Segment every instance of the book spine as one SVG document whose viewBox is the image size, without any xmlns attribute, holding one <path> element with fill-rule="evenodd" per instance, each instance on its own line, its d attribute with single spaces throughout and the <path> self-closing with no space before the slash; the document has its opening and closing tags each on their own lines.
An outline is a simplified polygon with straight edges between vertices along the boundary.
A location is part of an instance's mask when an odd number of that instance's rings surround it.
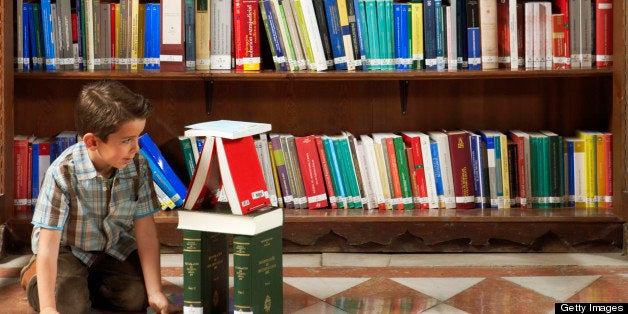
<svg viewBox="0 0 628 314">
<path fill-rule="evenodd" d="M 231 2 L 228 0 L 215 0 L 210 2 L 210 43 L 210 59 L 211 57 L 210 66 L 211 69 L 231 69 L 231 50 L 232 40 L 231 36 L 232 20 L 232 13 Z"/>
<path fill-rule="evenodd" d="M 183 251 L 183 305 L 185 313 L 196 314 L 202 314 L 204 311 L 202 304 L 202 299 L 203 295 L 202 288 L 202 268 L 201 264 L 202 258 L 202 254 L 201 231 L 189 230 L 183 230 L 182 253 Z"/>
<path fill-rule="evenodd" d="M 50 0 L 41 0 L 42 25 L 44 42 L 44 48 L 45 62 L 46 70 L 56 70 L 56 63 L 54 43 L 53 39 L 54 37 L 53 32 L 52 19 L 51 15 L 52 13 Z M 22 61 L 23 64 L 23 58 Z"/>
<path fill-rule="evenodd" d="M 272 173 L 276 196 L 277 204 L 278 207 L 283 208 L 285 207 L 284 201 L 281 189 L 281 184 L 279 180 L 279 177 L 277 169 L 277 165 L 275 160 L 275 156 L 272 142 L 268 142 L 268 149 L 270 157 L 272 168 Z M 271 203 L 272 201 L 272 195 L 271 197 Z"/>
<path fill-rule="evenodd" d="M 348 23 L 353 53 L 353 57 L 355 69 L 360 70 L 362 69 L 362 61 L 360 43 L 360 36 L 358 30 L 358 22 L 356 18 L 357 10 L 353 0 L 345 0 L 348 19 Z M 340 0 L 338 1 L 344 1 Z"/>
<path fill-rule="evenodd" d="M 195 27 L 195 0 L 184 0 L 184 10 L 185 40 L 185 62 L 186 70 L 196 70 L 196 60 L 195 51 L 196 53 L 195 42 L 196 34 Z"/>
<path fill-rule="evenodd" d="M 324 0 L 323 2 L 325 10 L 327 26 L 329 33 L 333 57 L 334 67 L 339 70 L 347 70 L 347 60 L 345 56 L 345 51 L 344 47 L 342 30 L 341 28 L 339 15 L 337 2 L 334 0 Z"/>
<path fill-rule="evenodd" d="M 160 169 L 174 188 L 179 196 L 183 199 L 185 198 L 187 193 L 187 189 L 180 179 L 176 174 L 162 154 L 157 146 L 150 136 L 146 133 L 138 139 L 141 148 L 145 150 L 149 159 Z"/>
<path fill-rule="evenodd" d="M 480 208 L 486 208 L 490 207 L 488 188 L 487 168 L 486 147 L 480 136 L 476 134 L 470 134 L 471 158 L 473 171 L 474 185 L 475 207 Z"/>
<path fill-rule="evenodd" d="M 325 7 L 323 0 L 313 0 L 313 6 L 318 28 L 318 33 L 320 36 L 327 67 L 329 69 L 335 69 L 334 64 L 331 42 L 330 34 L 326 18 Z"/>
<path fill-rule="evenodd" d="M 278 22 L 273 12 L 271 4 L 269 0 L 260 0 L 259 5 L 260 12 L 262 17 L 262 21 L 266 29 L 267 37 L 270 41 L 271 51 L 276 70 L 280 71 L 284 71 L 288 70 L 288 65 L 284 50 L 281 41 L 278 28 Z"/>
<path fill-rule="evenodd" d="M 490 69 L 494 69 L 498 68 L 498 51 L 497 44 L 498 46 L 497 25 L 497 0 L 479 0 L 480 17 L 479 15 L 480 23 L 480 29 L 482 68 L 483 70 Z"/>
<path fill-rule="evenodd" d="M 565 50 L 565 22 L 563 14 L 552 14 L 552 37 L 553 59 L 553 69 L 563 69 L 567 68 L 567 62 L 568 57 Z"/>
<path fill-rule="evenodd" d="M 401 137 L 394 137 L 393 140 L 398 173 L 399 173 L 399 179 L 402 195 L 402 203 L 404 209 L 412 209 L 413 205 L 412 194 L 408 163 L 405 151 L 405 146 Z"/>
<path fill-rule="evenodd" d="M 436 189 L 436 193 L 438 197 L 438 208 L 445 208 L 445 204 L 443 184 L 439 153 L 438 150 L 439 150 L 438 145 L 435 141 L 431 140 L 430 143 L 430 148 L 432 156 L 432 162 L 434 171 L 435 185 Z"/>
<path fill-rule="evenodd" d="M 195 60 L 195 70 L 209 70 L 211 65 L 210 50 L 209 51 L 210 43 L 210 23 L 209 0 L 195 0 Z"/>
<path fill-rule="evenodd" d="M 140 151 L 148 161 L 150 168 L 152 172 L 153 179 L 157 184 L 171 199 L 177 207 L 182 206 L 184 198 L 178 193 L 161 169 L 155 162 L 147 151 L 143 148 L 141 148 Z"/>
<path fill-rule="evenodd" d="M 324 180 L 329 202 L 330 202 L 330 207 L 335 210 L 338 206 L 334 189 L 330 170 L 329 165 L 322 140 L 321 136 L 316 136 L 315 139 L 319 157 L 321 162 L 321 166 Z"/>
<path fill-rule="evenodd" d="M 595 65 L 598 67 L 608 67 L 613 65 L 613 0 L 591 0 L 595 2 L 595 49 Z"/>
<path fill-rule="evenodd" d="M 302 178 L 307 199 L 308 208 L 310 209 L 323 208 L 328 206 L 323 179 L 322 171 L 320 167 L 320 161 L 317 150 L 315 137 L 311 135 L 304 137 L 299 137 L 295 138 L 296 151 L 298 156 L 298 161 L 300 166 Z"/>
<path fill-rule="evenodd" d="M 447 134 L 451 159 L 451 167 L 453 182 L 456 207 L 466 209 L 475 207 L 475 193 L 473 179 L 473 169 L 471 163 L 470 137 L 468 132 L 454 132 Z"/>
<path fill-rule="evenodd" d="M 424 49 L 424 39 L 423 10 L 423 3 L 418 3 L 410 2 L 411 12 L 411 40 L 412 58 L 413 62 L 412 69 L 420 70 L 425 68 Z"/>
<path fill-rule="evenodd" d="M 184 14 L 183 1 L 179 0 L 160 0 L 160 25 L 161 31 L 160 40 L 160 53 L 159 55 L 160 69 L 167 71 L 185 71 L 184 54 Z M 123 25 L 120 29 L 120 57 L 122 61 L 121 68 L 128 69 L 128 52 L 126 44 L 128 40 L 127 38 L 129 34 L 125 31 L 128 28 L 124 26 L 128 21 L 125 12 L 125 7 L 121 2 L 121 24 Z"/>
<path fill-rule="evenodd" d="M 202 280 L 201 284 L 202 288 L 202 305 L 205 313 L 228 313 L 230 304 L 229 291 L 229 251 L 228 234 L 223 233 L 201 232 L 201 239 L 202 246 L 201 251 Z"/>
<path fill-rule="evenodd" d="M 255 313 L 283 313 L 282 276 L 282 227 L 277 227 L 253 236 L 233 235 L 234 300 L 234 314 Z"/>
<path fill-rule="evenodd" d="M 482 55 L 481 51 L 480 28 L 480 11 L 478 0 L 467 0 L 466 4 L 467 14 L 467 27 L 468 49 L 468 60 L 469 70 L 478 70 L 482 69 Z"/>
<path fill-rule="evenodd" d="M 275 161 L 277 174 L 279 179 L 280 186 L 283 198 L 283 202 L 286 208 L 295 208 L 292 189 L 282 149 L 281 143 L 280 136 L 276 135 L 277 136 L 271 136 L 271 144 L 273 148 L 273 156 Z"/>
<path fill-rule="evenodd" d="M 307 69 L 307 65 L 304 48 L 302 45 L 302 40 L 300 37 L 299 29 L 297 23 L 297 16 L 294 15 L 295 10 L 293 7 L 293 2 L 289 0 L 281 0 L 280 2 L 283 9 L 285 20 L 286 20 L 295 55 L 295 65 L 291 67 L 299 70 L 303 70 Z"/>
<path fill-rule="evenodd" d="M 511 68 L 511 61 L 510 20 L 510 0 L 497 0 L 497 41 L 498 63 L 498 68 Z"/>
<path fill-rule="evenodd" d="M 345 191 L 345 187 L 343 183 L 342 176 L 339 163 L 339 159 L 336 153 L 334 146 L 334 140 L 330 138 L 324 138 L 322 139 L 325 150 L 326 157 L 330 166 L 330 172 L 332 179 L 333 184 L 337 199 L 338 207 L 341 208 L 348 208 L 347 192 Z"/>
</svg>

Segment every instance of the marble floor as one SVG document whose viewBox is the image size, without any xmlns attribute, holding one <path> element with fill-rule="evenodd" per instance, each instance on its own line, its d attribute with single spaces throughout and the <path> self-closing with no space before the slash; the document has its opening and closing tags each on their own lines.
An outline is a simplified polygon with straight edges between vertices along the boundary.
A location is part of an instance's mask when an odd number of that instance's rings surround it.
<svg viewBox="0 0 628 314">
<path fill-rule="evenodd" d="M 424 254 L 334 254 L 284 254 L 284 297 L 283 304 L 285 313 L 530 313 L 554 313 L 555 303 L 628 303 L 628 257 L 613 253 L 597 254 L 567 253 L 540 253 Z M 10 256 L 0 261 L 0 313 L 35 313 L 27 305 L 24 291 L 19 286 L 19 270 L 30 256 Z M 182 292 L 182 256 L 178 254 L 162 254 L 162 273 L 165 290 L 176 300 L 180 300 Z"/>
</svg>

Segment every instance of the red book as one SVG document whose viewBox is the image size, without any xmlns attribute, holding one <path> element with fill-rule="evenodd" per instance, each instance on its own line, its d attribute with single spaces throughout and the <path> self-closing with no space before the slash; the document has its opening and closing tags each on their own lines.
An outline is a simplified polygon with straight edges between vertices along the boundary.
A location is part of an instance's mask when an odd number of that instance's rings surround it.
<svg viewBox="0 0 628 314">
<path fill-rule="evenodd" d="M 201 152 L 190 183 L 188 189 L 188 193 L 183 204 L 183 208 L 193 210 L 210 208 L 214 206 L 217 200 L 217 192 L 221 183 L 221 179 L 219 166 L 215 146 L 215 137 L 207 137 L 204 144 Z"/>
<path fill-rule="evenodd" d="M 184 44 L 184 0 L 161 0 L 161 23 L 160 63 L 160 67 L 161 71 L 185 71 Z"/>
<path fill-rule="evenodd" d="M 528 173 L 529 173 L 529 169 L 528 169 L 530 149 L 529 144 L 529 136 L 524 132 L 516 130 L 512 130 L 510 133 L 510 137 L 516 145 L 517 149 L 517 164 L 516 164 L 518 183 L 518 195 L 511 195 L 512 198 L 519 196 L 521 209 L 530 207 L 528 196 L 530 192 L 528 188 L 529 184 L 528 180 L 530 180 Z M 527 157 L 528 162 L 525 161 Z"/>
<path fill-rule="evenodd" d="M 328 206 L 327 197 L 320 160 L 316 143 L 316 139 L 314 135 L 308 135 L 310 136 L 299 137 L 295 137 L 295 142 L 298 160 L 300 167 L 308 205 L 308 209 L 324 208 Z"/>
<path fill-rule="evenodd" d="M 403 132 L 401 135 L 403 140 L 407 146 L 411 149 L 412 153 L 412 164 L 409 163 L 409 167 L 412 171 L 416 181 L 417 185 L 420 208 L 428 209 L 429 207 L 427 188 L 424 165 L 424 161 L 421 148 L 420 138 L 418 134 L 410 132 Z"/>
<path fill-rule="evenodd" d="M 260 70 L 261 63 L 260 50 L 259 19 L 259 6 L 257 0 L 233 0 L 233 30 L 234 40 L 235 70 Z"/>
<path fill-rule="evenodd" d="M 118 61 L 118 56 L 116 53 L 116 41 L 117 29 L 115 21 L 116 21 L 116 3 L 110 3 L 110 18 L 111 24 L 110 28 L 111 44 L 111 69 L 115 71 L 116 64 L 117 59 Z"/>
<path fill-rule="evenodd" d="M 564 39 L 563 43 L 564 47 L 563 50 L 566 56 L 568 56 L 567 60 L 565 61 L 566 65 L 565 69 L 566 68 L 571 68 L 571 62 L 570 39 L 570 29 L 569 20 L 570 20 L 569 0 L 557 0 L 553 2 L 554 7 L 555 5 L 556 10 L 551 10 L 554 12 L 563 15 L 564 22 L 563 27 Z"/>
<path fill-rule="evenodd" d="M 319 157 L 321 164 L 322 171 L 327 193 L 331 208 L 334 209 L 338 208 L 334 189 L 328 162 L 327 163 L 327 158 L 325 154 L 324 147 L 321 136 L 316 136 L 315 139 L 317 147 Z"/>
<path fill-rule="evenodd" d="M 596 67 L 608 67 L 613 65 L 613 0 L 595 0 L 595 49 Z"/>
<path fill-rule="evenodd" d="M 565 49 L 565 25 L 566 23 L 563 14 L 552 14 L 552 39 L 553 47 L 552 45 L 553 59 L 553 69 L 564 69 L 568 67 L 569 63 L 567 62 L 570 57 L 567 53 Z"/>
<path fill-rule="evenodd" d="M 475 198 L 473 172 L 471 160 L 470 139 L 469 133 L 465 131 L 448 131 L 447 133 L 449 145 L 453 178 L 455 198 L 457 208 L 467 209 L 475 207 Z"/>
<path fill-rule="evenodd" d="M 14 160 L 14 173 L 13 177 L 14 183 L 14 208 L 15 212 L 19 212 L 30 211 L 30 206 L 29 183 L 31 180 L 29 176 L 30 169 L 31 167 L 29 159 L 29 140 L 27 136 L 17 135 L 14 138 L 13 156 Z"/>
<path fill-rule="evenodd" d="M 220 171 L 223 183 L 223 187 L 231 208 L 232 213 L 242 215 L 270 205 L 270 201 L 261 166 L 252 136 L 247 136 L 237 139 L 216 138 L 216 146 Z"/>
<path fill-rule="evenodd" d="M 497 34 L 498 62 L 499 68 L 510 68 L 512 60 L 510 59 L 511 55 L 510 50 L 510 41 L 509 18 L 509 0 L 497 0 Z M 514 62 L 518 62 L 515 59 Z"/>
</svg>

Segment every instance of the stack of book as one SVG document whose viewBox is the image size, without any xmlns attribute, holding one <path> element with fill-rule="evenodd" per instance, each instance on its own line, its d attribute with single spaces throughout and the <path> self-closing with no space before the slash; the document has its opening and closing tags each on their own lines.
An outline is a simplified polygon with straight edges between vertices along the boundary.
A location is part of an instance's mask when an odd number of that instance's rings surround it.
<svg viewBox="0 0 628 314">
<path fill-rule="evenodd" d="M 270 124 L 223 120 L 190 125 L 185 133 L 185 139 L 203 137 L 204 139 L 189 187 L 189 193 L 179 214 L 179 228 L 184 230 L 183 246 L 184 268 L 184 310 L 196 313 L 208 312 L 215 313 L 228 313 L 229 296 L 228 277 L 228 236 L 233 235 L 234 284 L 233 311 L 237 313 L 253 313 L 258 312 L 281 313 L 283 304 L 282 275 L 282 238 L 283 212 L 281 208 L 272 206 L 254 140 L 253 135 L 270 131 Z M 218 194 L 223 194 L 227 202 L 220 202 Z"/>
</svg>

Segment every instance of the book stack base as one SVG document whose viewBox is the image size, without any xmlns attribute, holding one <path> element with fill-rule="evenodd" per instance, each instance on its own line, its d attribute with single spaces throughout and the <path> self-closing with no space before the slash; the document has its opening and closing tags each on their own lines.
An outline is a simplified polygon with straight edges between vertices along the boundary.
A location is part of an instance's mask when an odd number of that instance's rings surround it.
<svg viewBox="0 0 628 314">
<path fill-rule="evenodd" d="M 283 213 L 282 208 L 267 207 L 246 215 L 232 215 L 229 209 L 203 212 L 199 211 L 178 211 L 179 223 L 178 228 L 183 230 L 184 294 L 184 313 L 282 313 L 283 301 L 282 253 Z M 228 239 L 232 238 L 234 280 L 233 309 L 229 309 L 229 288 L 228 284 L 229 270 L 229 246 Z"/>
</svg>

